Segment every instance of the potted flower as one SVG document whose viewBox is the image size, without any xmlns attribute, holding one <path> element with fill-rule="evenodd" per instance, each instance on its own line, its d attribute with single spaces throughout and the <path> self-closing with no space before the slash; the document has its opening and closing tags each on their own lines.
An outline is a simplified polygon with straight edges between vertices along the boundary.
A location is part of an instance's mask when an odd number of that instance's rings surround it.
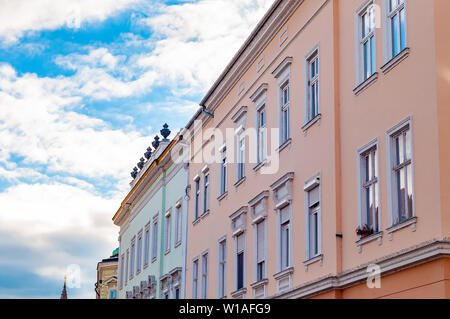
<svg viewBox="0 0 450 319">
<path fill-rule="evenodd" d="M 373 234 L 374 234 L 374 230 L 366 224 L 361 227 L 362 226 L 358 226 L 356 230 L 357 235 L 359 235 L 361 239 L 369 236 Z"/>
</svg>

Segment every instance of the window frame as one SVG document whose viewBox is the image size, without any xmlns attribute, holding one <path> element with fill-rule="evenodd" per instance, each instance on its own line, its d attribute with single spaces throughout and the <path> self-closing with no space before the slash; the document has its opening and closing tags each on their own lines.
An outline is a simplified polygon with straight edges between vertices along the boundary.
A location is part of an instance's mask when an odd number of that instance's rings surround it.
<svg viewBox="0 0 450 319">
<path fill-rule="evenodd" d="M 305 125 L 315 120 L 321 114 L 320 111 L 320 49 L 318 43 L 305 57 L 304 61 L 305 69 L 305 96 L 304 119 L 304 125 Z M 315 113 L 312 117 L 312 107 L 311 88 L 313 84 L 317 84 L 316 89 L 317 91 Z M 313 61 L 317 61 L 317 70 L 315 76 L 311 78 L 311 65 Z"/>
<path fill-rule="evenodd" d="M 365 198 L 366 191 L 369 186 L 374 185 L 374 190 L 375 194 L 372 194 L 377 205 L 378 211 L 376 221 L 378 227 L 373 229 L 375 234 L 381 232 L 381 210 L 380 187 L 380 178 L 379 161 L 380 155 L 378 138 L 376 138 L 358 150 L 356 155 L 357 157 L 357 183 L 358 213 L 358 224 L 361 228 L 366 224 L 369 226 L 367 222 L 367 205 Z M 368 153 L 373 153 L 375 150 L 375 157 L 372 164 L 372 173 L 373 177 L 370 181 L 366 181 L 366 168 L 365 158 Z M 376 216 L 372 216 L 373 219 Z"/>
<path fill-rule="evenodd" d="M 198 299 L 198 285 L 199 265 L 199 258 L 198 256 L 194 258 L 192 262 L 192 299 Z"/>
<path fill-rule="evenodd" d="M 306 261 L 314 260 L 315 259 L 322 255 L 322 200 L 322 185 L 321 174 L 319 173 L 305 182 L 304 191 L 305 215 L 305 257 Z M 316 234 L 317 238 L 317 245 L 318 245 L 316 254 L 312 254 L 311 249 L 311 212 L 317 213 L 317 230 Z M 310 203 L 309 196 L 310 192 L 316 189 L 318 188 L 319 197 L 318 206 L 312 205 Z"/>
<path fill-rule="evenodd" d="M 202 263 L 201 276 L 202 274 L 201 281 L 201 299 L 207 299 L 208 295 L 208 279 L 209 259 L 209 254 L 207 250 L 206 252 L 202 253 L 201 258 Z"/>
<path fill-rule="evenodd" d="M 377 64 L 376 43 L 377 39 L 376 30 L 376 23 L 377 15 L 374 0 L 368 0 L 355 12 L 355 35 L 357 64 L 356 67 L 356 86 L 358 86 L 366 81 L 377 73 Z M 363 30 L 365 25 L 364 21 L 364 17 L 366 14 L 373 15 L 373 19 L 369 16 L 368 20 L 374 22 L 371 30 L 369 24 L 369 32 L 363 35 Z M 366 63 L 365 50 L 364 46 L 367 42 L 370 47 L 370 72 L 368 73 L 366 69 Z M 373 44 L 371 41 L 373 37 Z"/>
<path fill-rule="evenodd" d="M 255 248 L 256 246 L 255 253 L 254 265 L 255 274 L 254 278 L 255 282 L 259 282 L 267 278 L 267 225 L 266 218 L 264 218 L 259 221 L 254 223 L 255 243 Z M 263 244 L 262 242 L 264 255 L 261 262 L 258 260 L 258 247 L 259 243 L 258 238 L 258 225 L 259 225 L 262 224 L 264 236 L 263 237 Z M 263 271 L 261 276 L 259 276 L 259 264 L 264 261 L 264 264 Z"/>
<path fill-rule="evenodd" d="M 152 228 L 152 251 L 151 255 L 152 259 L 152 262 L 155 262 L 157 260 L 158 250 L 158 218 L 159 214 L 158 214 L 153 217 Z"/>
<path fill-rule="evenodd" d="M 222 237 L 218 242 L 218 294 L 218 298 L 224 298 L 226 295 L 226 279 L 227 249 L 227 241 L 226 237 Z M 222 254 L 222 246 L 223 248 L 223 257 Z"/>
<path fill-rule="evenodd" d="M 181 199 L 179 200 L 177 204 L 175 206 L 175 241 L 174 246 L 176 247 L 181 244 L 182 240 L 183 217 L 183 216 Z"/>
<path fill-rule="evenodd" d="M 198 175 L 194 180 L 194 189 L 195 193 L 194 194 L 195 198 L 194 203 L 194 221 L 198 220 L 200 217 L 200 204 L 201 192 L 201 188 L 200 184 L 201 184 L 200 178 Z"/>
<path fill-rule="evenodd" d="M 144 268 L 149 265 L 150 259 L 150 223 L 147 223 L 146 227 L 145 225 L 144 240 Z"/>
<path fill-rule="evenodd" d="M 220 196 L 224 195 L 227 191 L 227 174 L 228 176 L 227 167 L 227 148 L 228 147 L 224 146 L 220 149 L 220 156 L 221 160 L 220 167 L 220 175 L 219 182 L 220 180 L 219 191 L 219 196 Z"/>
<path fill-rule="evenodd" d="M 141 272 L 142 268 L 141 269 L 142 263 L 142 230 L 140 230 L 137 237 L 136 254 L 136 274 L 138 274 Z"/>
<path fill-rule="evenodd" d="M 235 286 L 235 290 L 237 291 L 242 289 L 245 288 L 246 276 L 246 270 L 245 272 L 246 264 L 246 234 L 247 233 L 243 232 L 235 236 Z M 242 264 L 243 264 L 242 271 L 242 287 L 239 287 L 239 256 L 242 252 L 243 259 Z M 238 249 L 238 241 L 240 236 L 243 236 L 243 246 L 241 250 Z"/>
<path fill-rule="evenodd" d="M 203 174 L 203 213 L 201 214 L 206 214 L 210 209 L 210 173 L 208 168 Z"/>
<path fill-rule="evenodd" d="M 172 223 L 172 208 L 168 209 L 165 215 L 164 226 L 164 246 L 165 254 L 167 254 L 171 251 Z"/>
<path fill-rule="evenodd" d="M 384 43 L 384 47 L 385 63 L 386 63 L 400 55 L 404 50 L 408 48 L 408 25 L 407 21 L 408 17 L 407 8 L 407 0 L 399 0 L 400 4 L 393 10 L 391 10 L 391 0 L 383 0 L 383 15 Z M 393 40 L 392 19 L 396 14 L 400 14 L 400 10 L 404 10 L 404 44 L 405 48 L 401 49 L 401 29 L 400 18 L 399 21 L 399 31 L 398 38 L 399 52 L 395 55 L 393 49 Z"/>
<path fill-rule="evenodd" d="M 389 223 L 390 227 L 399 225 L 409 220 L 416 218 L 415 203 L 415 194 L 414 171 L 414 139 L 413 134 L 412 117 L 407 118 L 386 132 L 387 146 L 387 165 L 388 187 L 389 199 L 388 197 L 389 213 Z M 410 167 L 411 175 L 411 193 L 412 201 L 411 208 L 412 212 L 408 215 L 410 216 L 404 220 L 399 219 L 396 222 L 396 218 L 399 214 L 398 210 L 395 206 L 397 202 L 398 198 L 397 199 L 398 194 L 396 188 L 396 178 L 394 175 L 394 171 L 402 169 L 406 171 L 408 166 Z M 396 166 L 395 159 L 396 153 L 394 139 L 400 134 L 407 131 L 409 131 L 411 158 L 404 162 Z M 405 209 L 407 204 L 405 196 Z M 404 195 L 407 196 L 407 188 Z M 404 186 L 408 187 L 407 182 Z M 406 145 L 404 145 L 405 149 Z"/>
</svg>

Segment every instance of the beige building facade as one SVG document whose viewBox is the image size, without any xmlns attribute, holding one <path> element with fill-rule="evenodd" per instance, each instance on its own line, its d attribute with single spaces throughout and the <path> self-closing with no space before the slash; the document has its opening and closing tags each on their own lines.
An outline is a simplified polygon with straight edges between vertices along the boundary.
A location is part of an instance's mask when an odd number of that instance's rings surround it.
<svg viewBox="0 0 450 319">
<path fill-rule="evenodd" d="M 187 125 L 184 135 L 190 132 L 188 235 L 186 271 L 186 298 L 450 298 L 450 168 L 450 128 L 447 124 L 450 119 L 450 45 L 447 39 L 450 32 L 450 3 L 445 0 L 277 0 L 200 103 L 202 107 Z"/>
</svg>

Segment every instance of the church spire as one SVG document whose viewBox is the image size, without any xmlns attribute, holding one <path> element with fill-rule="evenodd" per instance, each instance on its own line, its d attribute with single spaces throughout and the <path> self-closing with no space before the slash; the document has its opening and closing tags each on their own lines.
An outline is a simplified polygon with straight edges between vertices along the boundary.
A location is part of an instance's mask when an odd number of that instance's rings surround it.
<svg viewBox="0 0 450 319">
<path fill-rule="evenodd" d="M 66 274 L 64 277 L 64 284 L 60 299 L 68 299 L 67 297 L 66 282 Z"/>
</svg>

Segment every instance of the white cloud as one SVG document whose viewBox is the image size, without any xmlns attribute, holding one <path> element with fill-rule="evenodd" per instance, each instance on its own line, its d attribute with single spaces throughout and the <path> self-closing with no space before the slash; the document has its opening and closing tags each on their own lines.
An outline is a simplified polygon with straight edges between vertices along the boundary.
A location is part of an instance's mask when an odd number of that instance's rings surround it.
<svg viewBox="0 0 450 319">
<path fill-rule="evenodd" d="M 139 2 L 141 0 L 35 0 L 31 1 L 27 0 L 0 0 L 0 38 L 9 43 L 15 42 L 28 31 L 53 30 L 65 26 L 72 28 L 78 28 L 85 22 L 103 21 L 108 17 L 128 7 L 132 4 Z"/>
</svg>

